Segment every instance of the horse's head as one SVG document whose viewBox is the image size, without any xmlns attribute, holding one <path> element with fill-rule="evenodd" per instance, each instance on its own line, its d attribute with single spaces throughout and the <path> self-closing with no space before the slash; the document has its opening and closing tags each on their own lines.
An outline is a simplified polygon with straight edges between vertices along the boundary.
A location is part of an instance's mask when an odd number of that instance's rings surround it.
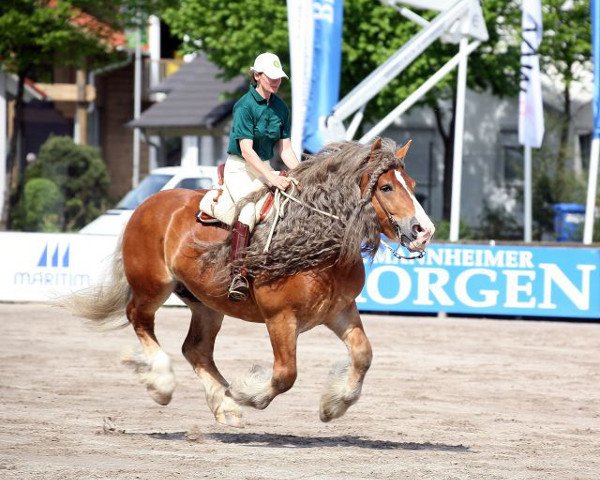
<svg viewBox="0 0 600 480">
<path fill-rule="evenodd" d="M 408 175 L 405 167 L 404 158 L 411 142 L 398 149 L 395 153 L 395 161 L 391 162 L 383 157 L 380 153 L 382 141 L 378 137 L 372 144 L 368 162 L 370 167 L 362 176 L 360 184 L 362 198 L 371 194 L 370 198 L 383 232 L 390 239 L 399 242 L 411 252 L 424 250 L 434 234 L 435 228 L 433 224 L 414 195 L 416 181 Z"/>
</svg>

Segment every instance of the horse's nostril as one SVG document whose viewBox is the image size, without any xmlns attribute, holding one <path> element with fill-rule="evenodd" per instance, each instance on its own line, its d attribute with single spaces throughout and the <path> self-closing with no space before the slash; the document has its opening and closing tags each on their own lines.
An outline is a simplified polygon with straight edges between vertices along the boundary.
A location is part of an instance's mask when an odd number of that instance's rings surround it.
<svg viewBox="0 0 600 480">
<path fill-rule="evenodd" d="M 421 225 L 417 223 L 412 226 L 412 233 L 414 238 L 417 238 L 419 234 L 423 232 L 424 230 L 421 226 Z"/>
</svg>

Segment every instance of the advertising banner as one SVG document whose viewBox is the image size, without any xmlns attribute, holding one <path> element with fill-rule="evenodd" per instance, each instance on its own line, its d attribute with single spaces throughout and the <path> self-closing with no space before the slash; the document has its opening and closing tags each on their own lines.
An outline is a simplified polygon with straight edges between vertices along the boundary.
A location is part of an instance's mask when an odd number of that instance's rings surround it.
<svg viewBox="0 0 600 480">
<path fill-rule="evenodd" d="M 2 266 L 0 274 L 0 301 L 42 301 L 85 288 L 101 280 L 102 272 L 110 268 L 110 259 L 117 242 L 117 237 L 70 234 L 56 234 L 3 232 L 0 237 L 0 262 Z"/>
<path fill-rule="evenodd" d="M 588 248 L 481 246 L 473 245 L 465 246 L 436 244 L 429 247 L 424 258 L 417 260 L 400 260 L 393 257 L 389 251 L 380 250 L 372 263 L 365 261 L 366 284 L 356 303 L 361 311 L 411 312 L 433 313 L 442 312 L 461 314 L 586 318 L 600 319 L 600 250 Z"/>
<path fill-rule="evenodd" d="M 600 249 L 586 248 L 435 244 L 428 247 L 426 256 L 417 260 L 396 259 L 389 251 L 381 249 L 372 262 L 365 260 L 366 282 L 357 302 L 360 311 L 402 313 L 433 313 L 444 312 L 457 314 L 523 316 L 600 319 Z M 118 236 L 71 234 L 54 234 L 2 232 L 0 236 L 0 259 L 3 267 L 0 273 L 0 301 L 16 302 L 25 301 L 43 302 L 102 282 L 110 272 L 112 256 L 118 241 Z M 173 294 L 166 303 L 170 305 L 183 305 Z"/>
<path fill-rule="evenodd" d="M 313 56 L 314 19 L 312 2 L 304 0 L 287 0 L 287 7 L 289 42 L 292 91 L 292 111 L 291 140 L 293 149 L 297 157 L 301 158 L 304 125 L 311 81 Z"/>
<path fill-rule="evenodd" d="M 16 232 L 1 232 L 0 237 L 0 263 L 2 267 L 0 274 L 0 301 L 15 302 L 45 302 L 97 284 L 109 278 L 112 256 L 117 244 L 118 236 L 102 235 L 26 233 Z M 165 305 L 184 305 L 175 295 L 171 295 Z"/>
</svg>

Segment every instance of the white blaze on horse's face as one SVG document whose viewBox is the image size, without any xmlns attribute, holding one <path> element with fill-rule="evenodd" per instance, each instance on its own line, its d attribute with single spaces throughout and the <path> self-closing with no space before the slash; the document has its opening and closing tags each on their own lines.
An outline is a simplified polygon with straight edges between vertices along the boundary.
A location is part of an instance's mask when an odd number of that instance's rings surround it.
<svg viewBox="0 0 600 480">
<path fill-rule="evenodd" d="M 416 198 L 411 188 L 409 188 L 401 172 L 397 170 L 394 172 L 396 178 L 400 184 L 406 191 L 412 201 L 415 213 L 413 221 L 411 223 L 411 236 L 409 237 L 410 241 L 405 246 L 411 251 L 417 251 L 424 250 L 427 245 L 433 236 L 435 228 L 432 222 Z"/>
</svg>

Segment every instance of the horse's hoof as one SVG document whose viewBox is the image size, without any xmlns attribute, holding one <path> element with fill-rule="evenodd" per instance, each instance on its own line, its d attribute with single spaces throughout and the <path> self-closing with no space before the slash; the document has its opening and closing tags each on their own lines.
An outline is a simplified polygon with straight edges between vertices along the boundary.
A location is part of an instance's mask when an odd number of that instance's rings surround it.
<svg viewBox="0 0 600 480">
<path fill-rule="evenodd" d="M 242 418 L 242 411 L 238 404 L 231 398 L 225 395 L 222 401 L 215 413 L 215 418 L 219 423 L 236 428 L 243 428 L 244 426 Z"/>
<path fill-rule="evenodd" d="M 325 423 L 343 416 L 354 402 L 350 402 L 339 399 L 334 402 L 329 398 L 323 399 L 320 406 L 320 413 L 319 411 L 320 420 Z"/>
<path fill-rule="evenodd" d="M 271 370 L 258 365 L 253 365 L 248 374 L 242 378 L 235 379 L 226 393 L 226 396 L 231 397 L 237 404 L 252 407 L 261 410 L 266 408 L 270 403 L 272 399 L 270 395 Z"/>
<path fill-rule="evenodd" d="M 221 413 L 216 415 L 215 418 L 218 423 L 228 426 L 236 428 L 244 428 L 244 424 L 242 419 L 240 415 L 233 413 Z"/>
<path fill-rule="evenodd" d="M 348 410 L 346 409 L 342 409 L 334 411 L 333 411 L 329 409 L 325 409 L 321 408 L 319 416 L 321 421 L 325 423 L 329 422 L 334 419 L 341 417 Z"/>
<path fill-rule="evenodd" d="M 150 396 L 154 401 L 160 405 L 165 406 L 169 404 L 172 398 L 172 391 L 169 393 L 157 390 L 154 386 L 147 385 L 147 391 Z"/>
<path fill-rule="evenodd" d="M 320 415 L 319 416 L 321 421 L 325 423 L 326 423 L 332 420 L 333 418 L 333 417 L 330 411 L 320 411 Z"/>
</svg>

